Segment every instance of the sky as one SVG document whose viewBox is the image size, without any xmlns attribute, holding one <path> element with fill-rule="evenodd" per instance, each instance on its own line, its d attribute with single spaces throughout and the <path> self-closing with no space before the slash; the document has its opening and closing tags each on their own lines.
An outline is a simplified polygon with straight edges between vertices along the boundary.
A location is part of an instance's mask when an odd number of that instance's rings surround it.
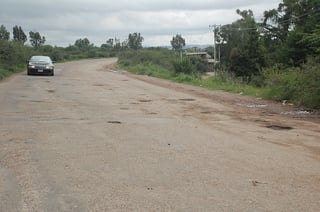
<svg viewBox="0 0 320 212">
<path fill-rule="evenodd" d="M 213 43 L 213 36 L 212 29 L 208 26 L 216 24 L 222 25 L 231 23 L 240 18 L 235 12 L 237 8 L 241 10 L 250 9 L 253 11 L 257 21 L 262 19 L 264 11 L 276 8 L 282 0 L 133 0 L 41 0 L 1 0 L 0 5 L 0 25 L 4 25 L 10 33 L 12 39 L 12 28 L 16 25 L 20 26 L 28 36 L 30 31 L 39 32 L 41 35 L 46 37 L 46 44 L 65 47 L 73 44 L 78 38 L 88 38 L 94 45 L 99 46 L 104 43 L 110 38 L 116 37 L 123 41 L 128 38 L 129 33 L 139 32 L 144 37 L 143 46 L 169 46 L 173 36 L 180 34 L 186 41 L 187 45 L 209 45 Z"/>
</svg>

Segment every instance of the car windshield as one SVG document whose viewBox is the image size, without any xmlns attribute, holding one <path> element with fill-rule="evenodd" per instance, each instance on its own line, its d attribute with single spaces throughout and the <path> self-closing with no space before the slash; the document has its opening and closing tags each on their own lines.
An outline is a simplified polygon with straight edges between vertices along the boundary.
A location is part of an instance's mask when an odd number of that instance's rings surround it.
<svg viewBox="0 0 320 212">
<path fill-rule="evenodd" d="M 45 56 L 33 56 L 30 60 L 30 62 L 46 62 L 51 63 L 51 59 L 49 57 Z"/>
</svg>

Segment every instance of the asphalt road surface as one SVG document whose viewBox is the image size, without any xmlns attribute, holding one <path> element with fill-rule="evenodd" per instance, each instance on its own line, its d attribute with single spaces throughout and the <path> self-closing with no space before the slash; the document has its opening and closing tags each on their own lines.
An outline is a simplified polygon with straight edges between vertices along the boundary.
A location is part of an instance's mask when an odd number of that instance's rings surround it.
<svg viewBox="0 0 320 212">
<path fill-rule="evenodd" d="M 23 72 L 0 82 L 0 211 L 165 211 L 320 211 L 320 129 L 318 117 L 310 113 L 293 107 L 250 97 L 177 84 L 149 77 L 133 75 L 112 67 L 117 59 L 100 59 L 56 64 L 55 77 L 37 76 L 28 76 Z"/>
</svg>

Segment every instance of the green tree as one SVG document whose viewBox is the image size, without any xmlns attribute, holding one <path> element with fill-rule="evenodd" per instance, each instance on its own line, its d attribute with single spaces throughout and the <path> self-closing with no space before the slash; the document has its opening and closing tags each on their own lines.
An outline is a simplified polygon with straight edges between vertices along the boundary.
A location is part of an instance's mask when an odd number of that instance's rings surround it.
<svg viewBox="0 0 320 212">
<path fill-rule="evenodd" d="M 44 45 L 44 44 L 46 40 L 44 36 L 41 37 L 41 36 L 39 32 L 35 32 L 31 31 L 29 33 L 30 42 L 33 47 L 37 48 L 43 45 Z"/>
<path fill-rule="evenodd" d="M 132 49 L 137 50 L 142 48 L 142 43 L 144 39 L 141 35 L 141 34 L 136 32 L 132 34 L 130 33 L 128 36 L 128 44 L 127 44 L 130 49 Z M 123 44 L 122 46 L 124 46 Z"/>
<path fill-rule="evenodd" d="M 254 18 L 253 12 L 250 10 L 236 10 L 237 14 L 241 16 L 241 18 L 231 24 L 225 25 L 220 28 L 222 29 L 216 29 L 217 36 L 217 40 L 219 44 L 222 48 L 222 61 L 226 62 L 228 59 L 229 67 L 229 71 L 233 73 L 237 76 L 244 77 L 249 77 L 249 79 L 254 75 L 258 74 L 263 66 L 265 66 L 265 62 L 263 53 L 263 49 L 260 40 L 260 34 L 258 26 Z"/>
<path fill-rule="evenodd" d="M 114 39 L 113 38 L 109 38 L 106 43 L 109 47 L 113 47 L 115 42 L 114 43 Z"/>
<path fill-rule="evenodd" d="M 309 45 L 317 44 L 305 38 L 315 33 L 314 31 L 317 25 L 320 21 L 320 0 L 284 0 L 279 4 L 277 9 L 270 10 L 265 12 L 263 25 L 264 29 L 264 37 L 265 45 L 269 52 L 274 52 L 272 59 L 276 62 L 292 65 L 300 65 L 306 62 L 308 55 L 313 55 L 315 47 Z"/>
<path fill-rule="evenodd" d="M 13 40 L 22 44 L 23 44 L 27 41 L 27 37 L 26 35 L 21 27 L 22 26 L 14 26 L 13 29 Z"/>
<path fill-rule="evenodd" d="M 177 51 L 181 51 L 185 46 L 186 44 L 185 40 L 181 35 L 177 34 L 178 35 L 174 36 L 170 42 L 173 49 Z"/>
<path fill-rule="evenodd" d="M 114 38 L 110 38 L 105 42 L 107 43 L 102 44 L 101 47 L 103 48 L 110 49 L 114 48 L 115 44 L 115 39 Z"/>
<path fill-rule="evenodd" d="M 92 46 L 93 48 L 93 44 L 90 44 L 90 42 L 88 38 L 83 38 L 85 39 L 80 39 L 76 40 L 74 45 L 76 46 L 81 50 L 89 50 Z"/>
<path fill-rule="evenodd" d="M 7 40 L 8 41 L 10 37 L 10 31 L 9 33 L 4 25 L 1 25 L 0 28 L 0 39 L 3 40 Z"/>
<path fill-rule="evenodd" d="M 312 55 L 316 55 L 320 53 L 320 25 L 317 25 L 315 29 L 310 33 L 305 33 L 304 32 L 303 37 L 300 41 L 300 43 L 304 45 L 308 48 Z"/>
<path fill-rule="evenodd" d="M 114 39 L 114 49 L 118 51 L 119 50 L 122 48 L 120 39 L 116 37 Z"/>
</svg>

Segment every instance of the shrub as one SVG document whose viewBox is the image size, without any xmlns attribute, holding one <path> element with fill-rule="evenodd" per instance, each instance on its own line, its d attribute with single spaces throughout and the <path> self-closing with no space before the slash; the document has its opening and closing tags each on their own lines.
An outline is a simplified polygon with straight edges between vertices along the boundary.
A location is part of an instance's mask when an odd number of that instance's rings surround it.
<svg viewBox="0 0 320 212">
<path fill-rule="evenodd" d="M 125 66 L 134 66 L 138 64 L 151 63 L 160 66 L 169 70 L 173 70 L 173 65 L 169 62 L 172 60 L 173 54 L 170 50 L 163 48 L 148 48 L 150 49 L 133 50 L 129 50 L 121 52 L 118 57 L 119 58 L 118 63 Z"/>
<path fill-rule="evenodd" d="M 181 60 L 177 59 L 179 60 L 175 60 L 172 62 L 174 69 L 175 73 L 181 73 L 188 74 L 192 74 L 194 69 L 192 64 L 189 58 L 185 58 Z"/>
<path fill-rule="evenodd" d="M 305 64 L 300 67 L 283 69 L 283 66 L 275 66 L 271 68 L 266 69 L 264 73 L 265 81 L 267 87 L 269 91 L 266 93 L 266 97 L 277 100 L 288 100 L 298 105 L 303 105 L 312 108 L 320 108 L 320 64 L 318 60 L 314 58 L 309 58 L 306 64 Z"/>
</svg>

